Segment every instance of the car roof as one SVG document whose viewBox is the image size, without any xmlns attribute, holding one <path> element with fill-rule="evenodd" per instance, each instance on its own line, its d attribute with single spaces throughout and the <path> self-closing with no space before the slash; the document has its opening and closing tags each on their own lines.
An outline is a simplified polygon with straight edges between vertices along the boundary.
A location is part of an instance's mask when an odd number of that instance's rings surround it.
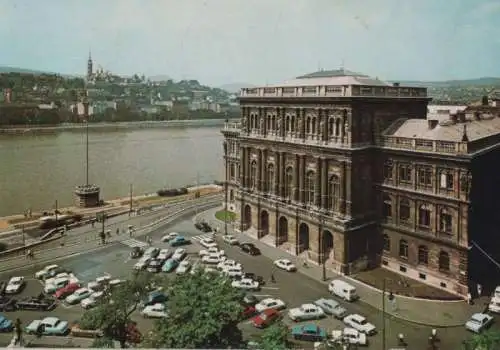
<svg viewBox="0 0 500 350">
<path fill-rule="evenodd" d="M 350 317 L 350 318 L 358 320 L 365 320 L 365 317 L 358 314 L 352 314 L 348 316 Z"/>
<path fill-rule="evenodd" d="M 52 324 L 57 323 L 55 322 L 59 321 L 59 318 L 55 317 L 45 317 L 42 321 L 43 323 Z"/>
<path fill-rule="evenodd" d="M 17 277 L 13 277 L 12 276 L 11 281 L 20 281 L 24 279 L 24 277 L 20 276 L 15 276 Z"/>
<path fill-rule="evenodd" d="M 305 307 L 310 308 L 318 308 L 317 306 L 311 303 L 305 303 L 307 304 L 303 304 L 299 307 L 307 308 Z"/>
<path fill-rule="evenodd" d="M 48 265 L 43 268 L 45 269 L 54 269 L 59 267 L 59 265 L 55 264 L 51 265 Z"/>
<path fill-rule="evenodd" d="M 88 288 L 80 288 L 76 290 L 75 293 L 89 292 L 87 291 L 89 291 Z"/>
<path fill-rule="evenodd" d="M 320 329 L 318 325 L 311 323 L 309 323 L 302 326 L 302 328 L 306 331 L 312 331 L 310 332 L 316 331 Z"/>
</svg>

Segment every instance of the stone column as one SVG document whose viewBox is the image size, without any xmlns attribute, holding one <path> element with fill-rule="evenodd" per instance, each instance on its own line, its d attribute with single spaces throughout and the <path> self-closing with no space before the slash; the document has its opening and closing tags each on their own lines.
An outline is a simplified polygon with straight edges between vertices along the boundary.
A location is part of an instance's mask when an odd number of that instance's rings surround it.
<svg viewBox="0 0 500 350">
<path fill-rule="evenodd" d="M 305 118 L 305 112 L 304 108 L 300 108 L 299 110 L 301 122 L 301 127 L 299 132 L 300 134 L 299 138 L 300 138 L 305 142 L 306 121 Z"/>
<path fill-rule="evenodd" d="M 257 175 L 256 184 L 256 190 L 260 192 L 261 190 L 261 186 L 262 162 L 262 149 L 258 149 L 257 158 L 257 172 L 256 177 Z"/>
<path fill-rule="evenodd" d="M 262 164 L 261 175 L 261 192 L 268 192 L 267 185 L 267 150 L 262 150 L 261 153 L 261 160 Z"/>
<path fill-rule="evenodd" d="M 315 206 L 319 208 L 321 205 L 321 187 L 322 181 L 321 183 L 322 165 L 321 158 L 317 156 L 316 160 L 316 164 L 315 183 L 315 198 L 314 202 Z"/>
<path fill-rule="evenodd" d="M 328 161 L 326 158 L 322 158 L 321 173 L 321 180 L 322 184 L 321 189 L 321 206 L 322 210 L 327 208 L 328 200 Z"/>
<path fill-rule="evenodd" d="M 299 188 L 300 194 L 299 201 L 302 205 L 304 203 L 305 199 L 304 176 L 305 178 L 305 155 L 300 155 L 300 159 L 299 176 Z"/>
<path fill-rule="evenodd" d="M 278 152 L 276 152 L 275 157 L 275 174 L 274 172 L 275 177 L 274 186 L 275 184 L 274 192 L 275 196 L 279 197 L 280 187 L 281 178 L 280 167 L 281 162 L 280 160 L 281 154 Z"/>
<path fill-rule="evenodd" d="M 294 186 L 294 191 L 293 200 L 298 203 L 300 197 L 299 193 L 299 187 L 300 161 L 300 157 L 297 153 L 295 156 L 294 169 L 294 177 L 293 182 L 294 180 L 293 188 Z"/>
<path fill-rule="evenodd" d="M 279 132 L 279 136 L 281 137 L 285 137 L 286 131 L 286 127 L 285 122 L 286 124 L 285 115 L 285 108 L 281 108 L 279 109 L 279 113 L 281 120 L 281 126 Z"/>
<path fill-rule="evenodd" d="M 242 186 L 244 189 L 248 188 L 248 168 L 249 164 L 248 157 L 248 151 L 247 147 L 241 147 L 241 180 Z"/>
<path fill-rule="evenodd" d="M 351 162 L 346 162 L 345 173 L 345 197 L 346 213 L 350 218 L 352 215 L 352 204 L 351 185 L 352 187 L 351 180 Z"/>
<path fill-rule="evenodd" d="M 341 168 L 342 166 L 341 175 L 339 181 L 340 181 L 339 208 L 339 212 L 343 215 L 345 215 L 346 211 L 345 193 L 346 187 L 346 162 L 344 161 L 343 160 Z"/>
<path fill-rule="evenodd" d="M 286 171 L 285 167 L 286 153 L 284 152 L 280 152 L 280 170 L 281 176 L 280 193 L 280 197 L 284 198 L 286 181 Z"/>
</svg>

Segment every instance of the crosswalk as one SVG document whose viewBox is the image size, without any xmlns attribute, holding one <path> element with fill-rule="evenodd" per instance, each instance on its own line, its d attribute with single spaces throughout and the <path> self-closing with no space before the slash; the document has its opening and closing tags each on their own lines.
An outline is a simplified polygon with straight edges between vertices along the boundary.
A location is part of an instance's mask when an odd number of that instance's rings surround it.
<svg viewBox="0 0 500 350">
<path fill-rule="evenodd" d="M 147 243 L 136 239 L 126 239 L 128 240 L 121 241 L 121 243 L 127 246 L 132 248 L 135 247 L 141 247 L 143 248 L 149 246 Z"/>
<path fill-rule="evenodd" d="M 205 234 L 199 235 L 191 237 L 191 239 L 197 241 L 201 241 L 201 239 L 208 238 L 212 238 L 214 237 L 212 233 L 207 233 Z"/>
</svg>

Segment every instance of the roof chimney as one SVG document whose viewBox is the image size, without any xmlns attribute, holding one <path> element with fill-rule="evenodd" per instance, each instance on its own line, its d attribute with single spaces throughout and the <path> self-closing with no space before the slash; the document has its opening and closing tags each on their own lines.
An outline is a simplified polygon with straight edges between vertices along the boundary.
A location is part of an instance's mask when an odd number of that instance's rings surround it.
<svg viewBox="0 0 500 350">
<path fill-rule="evenodd" d="M 463 142 L 467 142 L 469 141 L 467 133 L 467 125 L 464 124 L 463 127 L 462 143 Z"/>
<path fill-rule="evenodd" d="M 428 126 L 429 130 L 431 130 L 435 128 L 438 124 L 439 121 L 435 119 L 429 119 L 428 122 Z"/>
<path fill-rule="evenodd" d="M 400 83 L 398 82 L 394 82 L 393 85 L 393 87 L 399 87 L 400 85 Z"/>
<path fill-rule="evenodd" d="M 466 122 L 466 116 L 465 112 L 461 111 L 458 111 L 457 114 L 458 120 L 461 124 L 462 123 Z"/>
</svg>

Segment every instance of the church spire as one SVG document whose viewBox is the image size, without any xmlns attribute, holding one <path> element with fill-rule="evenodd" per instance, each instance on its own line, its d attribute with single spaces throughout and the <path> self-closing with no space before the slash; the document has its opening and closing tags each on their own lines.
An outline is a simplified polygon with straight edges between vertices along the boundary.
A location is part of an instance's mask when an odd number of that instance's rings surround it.
<svg viewBox="0 0 500 350">
<path fill-rule="evenodd" d="M 87 80 L 90 80 L 92 78 L 93 72 L 93 63 L 91 55 L 91 51 L 89 47 L 89 55 L 87 65 Z"/>
</svg>

